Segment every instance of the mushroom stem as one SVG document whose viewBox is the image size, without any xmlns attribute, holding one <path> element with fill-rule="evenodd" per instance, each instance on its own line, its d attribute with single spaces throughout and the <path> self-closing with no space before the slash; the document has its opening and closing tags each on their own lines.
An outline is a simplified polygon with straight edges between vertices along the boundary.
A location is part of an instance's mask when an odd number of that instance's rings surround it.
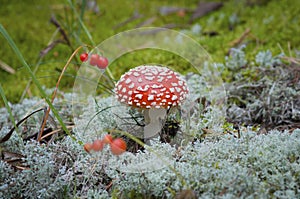
<svg viewBox="0 0 300 199">
<path fill-rule="evenodd" d="M 161 119 L 162 121 L 165 117 L 167 112 L 166 109 L 160 108 L 159 109 L 155 108 L 150 108 L 152 109 L 148 109 L 144 110 L 144 116 L 146 125 L 144 128 L 144 138 L 149 138 L 153 137 L 158 134 L 161 130 L 162 128 L 162 124 Z"/>
</svg>

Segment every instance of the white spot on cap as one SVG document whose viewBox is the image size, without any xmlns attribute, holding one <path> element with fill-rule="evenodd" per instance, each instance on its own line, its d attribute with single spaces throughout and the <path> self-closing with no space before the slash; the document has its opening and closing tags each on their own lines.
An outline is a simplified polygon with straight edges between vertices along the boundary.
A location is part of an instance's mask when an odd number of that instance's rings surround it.
<svg viewBox="0 0 300 199">
<path fill-rule="evenodd" d="M 121 90 L 122 86 L 122 84 L 119 84 L 118 86 L 118 90 Z"/>
<path fill-rule="evenodd" d="M 156 104 L 155 100 L 154 102 L 151 102 L 151 106 L 155 106 Z"/>
<path fill-rule="evenodd" d="M 145 80 L 146 79 L 150 81 L 151 81 L 156 77 L 154 76 L 145 76 Z"/>
<path fill-rule="evenodd" d="M 169 89 L 171 93 L 174 93 L 175 89 L 173 87 Z"/>
<path fill-rule="evenodd" d="M 178 92 L 182 91 L 181 90 L 181 88 L 177 87 L 175 87 L 175 90 Z"/>
<path fill-rule="evenodd" d="M 183 81 L 178 81 L 178 83 L 181 87 L 183 85 Z"/>
<path fill-rule="evenodd" d="M 128 95 L 132 95 L 133 91 L 131 90 L 129 90 L 128 93 Z"/>
<path fill-rule="evenodd" d="M 128 84 L 132 81 L 131 80 L 129 77 L 128 79 L 126 79 L 125 83 Z"/>
<path fill-rule="evenodd" d="M 140 73 L 136 72 L 134 72 L 133 75 L 137 77 L 140 76 Z"/>
<path fill-rule="evenodd" d="M 155 108 L 159 109 L 161 107 L 158 105 L 156 105 Z"/>
<path fill-rule="evenodd" d="M 171 99 L 173 101 L 177 100 L 179 98 L 175 95 L 173 95 Z"/>
<path fill-rule="evenodd" d="M 166 77 L 169 79 L 171 79 L 173 77 L 170 75 Z"/>
<path fill-rule="evenodd" d="M 154 100 L 154 95 L 149 95 L 148 97 L 148 101 Z"/>
<path fill-rule="evenodd" d="M 135 84 L 133 83 L 132 83 L 127 87 L 130 89 L 134 88 Z"/>
<path fill-rule="evenodd" d="M 176 83 L 171 83 L 171 85 L 175 87 L 179 85 Z"/>
<path fill-rule="evenodd" d="M 149 89 L 149 85 L 146 85 L 143 89 L 140 85 L 137 89 L 139 91 L 144 91 L 144 92 L 148 90 Z"/>
<path fill-rule="evenodd" d="M 126 92 L 126 88 L 125 86 L 122 90 L 123 94 L 124 93 Z"/>
<path fill-rule="evenodd" d="M 152 73 L 155 75 L 159 74 L 158 73 L 158 71 L 156 70 L 152 70 Z"/>
<path fill-rule="evenodd" d="M 142 99 L 143 98 L 143 94 L 137 94 L 136 93 L 135 98 Z"/>
<path fill-rule="evenodd" d="M 142 78 L 138 78 L 138 82 L 141 83 L 143 81 Z"/>
<path fill-rule="evenodd" d="M 158 84 L 154 84 L 150 87 L 155 88 L 162 88 L 164 86 L 162 84 L 156 85 Z"/>
<path fill-rule="evenodd" d="M 170 95 L 167 95 L 165 96 L 167 99 L 171 97 Z"/>
</svg>

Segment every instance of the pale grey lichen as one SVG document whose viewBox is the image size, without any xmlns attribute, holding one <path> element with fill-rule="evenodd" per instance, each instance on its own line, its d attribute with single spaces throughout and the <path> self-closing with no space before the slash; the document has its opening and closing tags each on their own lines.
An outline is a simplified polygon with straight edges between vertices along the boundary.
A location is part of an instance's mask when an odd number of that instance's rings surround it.
<svg viewBox="0 0 300 199">
<path fill-rule="evenodd" d="M 241 69 L 238 73 L 240 78 L 231 83 L 227 84 L 227 96 L 229 100 L 228 119 L 232 122 L 243 123 L 250 125 L 260 124 L 267 128 L 284 127 L 296 124 L 300 121 L 300 97 L 299 70 L 297 69 L 298 65 L 291 64 L 288 66 L 284 65 L 279 58 L 282 55 L 273 56 L 269 50 L 264 52 L 260 52 L 256 57 L 256 61 L 258 65 L 248 66 L 247 68 Z M 279 66 L 280 63 L 283 66 Z"/>
<path fill-rule="evenodd" d="M 180 132 L 175 136 L 176 142 L 172 143 L 162 143 L 157 139 L 153 139 L 148 147 L 135 153 L 127 152 L 120 156 L 113 156 L 107 145 L 102 152 L 89 154 L 84 151 L 82 145 L 65 135 L 45 144 L 40 144 L 33 140 L 23 141 L 25 129 L 28 135 L 36 133 L 39 128 L 43 112 L 36 114 L 29 118 L 27 122 L 19 127 L 20 134 L 14 132 L 11 138 L 0 145 L 1 158 L 0 163 L 0 198 L 7 198 L 150 198 L 174 198 L 181 190 L 192 190 L 199 198 L 300 198 L 300 129 L 295 129 L 288 131 L 271 130 L 265 134 L 259 134 L 251 128 L 239 128 L 239 136 L 227 132 L 232 130 L 231 124 L 226 123 L 225 118 L 237 122 L 253 124 L 257 122 L 270 122 L 278 125 L 282 121 L 299 121 L 299 84 L 297 78 L 281 67 L 272 67 L 276 63 L 268 64 L 274 59 L 265 54 L 264 62 L 258 61 L 262 73 L 258 73 L 258 80 L 254 83 L 250 83 L 245 70 L 241 66 L 249 63 L 239 50 L 235 58 L 230 58 L 225 65 L 217 64 L 212 67 L 220 68 L 226 68 L 232 62 L 232 70 L 236 70 L 240 73 L 238 81 L 227 86 L 229 95 L 227 115 L 225 113 L 227 102 L 219 103 L 225 96 L 216 94 L 222 90 L 219 84 L 212 85 L 210 80 L 202 75 L 191 74 L 187 79 L 191 94 L 181 108 Z M 74 116 L 75 127 L 71 133 L 76 139 L 85 143 L 101 137 L 107 133 L 107 129 L 117 129 L 131 132 L 137 124 L 133 119 L 133 115 L 138 118 L 140 113 L 118 103 L 113 97 L 101 98 L 89 98 L 86 105 L 77 109 L 75 114 L 72 109 L 72 94 L 65 94 L 64 98 L 55 100 L 55 105 L 65 120 L 69 121 L 73 119 L 70 115 Z M 29 100 L 25 100 L 20 104 L 10 104 L 17 122 L 27 114 L 45 105 L 44 101 L 35 98 Z M 0 111 L 0 139 L 13 127 L 9 119 L 7 111 L 3 107 Z M 8 160 L 4 152 L 12 152 L 23 156 L 23 161 L 15 162 L 21 166 L 16 168 Z M 259 67 L 253 64 L 250 71 Z"/>
</svg>

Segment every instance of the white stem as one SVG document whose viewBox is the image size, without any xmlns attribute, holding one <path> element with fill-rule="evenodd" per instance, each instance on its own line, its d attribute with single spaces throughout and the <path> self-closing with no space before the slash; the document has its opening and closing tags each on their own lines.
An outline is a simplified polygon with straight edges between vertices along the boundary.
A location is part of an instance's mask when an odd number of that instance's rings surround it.
<svg viewBox="0 0 300 199">
<path fill-rule="evenodd" d="M 147 122 L 145 127 L 144 128 L 144 138 L 149 138 L 153 137 L 158 134 L 161 130 L 162 128 L 162 124 L 161 119 L 164 119 L 166 115 L 166 109 L 159 109 L 153 108 L 151 109 L 145 110 L 144 115 L 145 121 Z"/>
</svg>

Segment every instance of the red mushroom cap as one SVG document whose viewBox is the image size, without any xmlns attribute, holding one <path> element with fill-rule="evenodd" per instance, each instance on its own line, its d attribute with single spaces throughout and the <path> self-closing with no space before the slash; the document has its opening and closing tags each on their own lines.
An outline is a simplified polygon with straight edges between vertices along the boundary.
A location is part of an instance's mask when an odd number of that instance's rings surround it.
<svg viewBox="0 0 300 199">
<path fill-rule="evenodd" d="M 122 75 L 119 81 L 116 85 L 115 89 L 116 97 L 120 102 L 125 103 L 132 106 L 146 109 L 155 108 L 170 108 L 171 106 L 175 106 L 180 105 L 182 101 L 184 101 L 188 93 L 188 89 L 185 80 L 177 73 L 165 67 L 153 66 L 140 66 L 130 70 L 126 73 Z"/>
</svg>

